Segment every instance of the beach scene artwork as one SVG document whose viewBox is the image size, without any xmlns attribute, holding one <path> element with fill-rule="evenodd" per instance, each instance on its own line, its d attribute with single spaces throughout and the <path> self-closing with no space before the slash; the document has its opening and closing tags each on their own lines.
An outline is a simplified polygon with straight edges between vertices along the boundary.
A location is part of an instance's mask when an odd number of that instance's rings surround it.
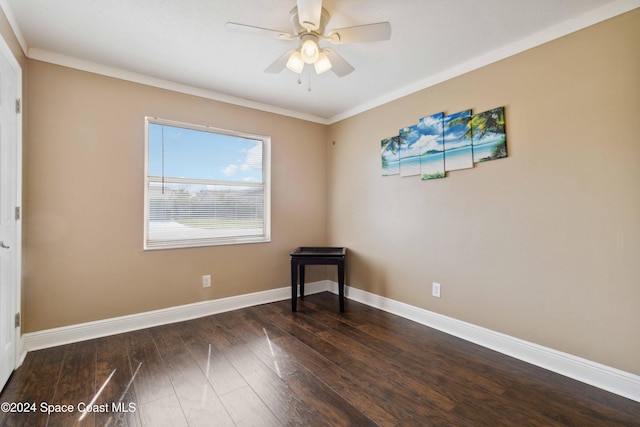
<svg viewBox="0 0 640 427">
<path fill-rule="evenodd" d="M 417 124 L 420 134 L 420 174 L 422 180 L 441 178 L 445 177 L 444 145 L 443 134 L 443 121 L 444 113 L 441 112 L 427 117 L 421 118 Z"/>
<path fill-rule="evenodd" d="M 398 135 L 381 140 L 382 176 L 399 175 L 403 177 L 420 176 L 422 180 L 444 178 L 449 171 L 473 168 L 476 163 L 507 157 L 506 130 L 504 107 L 499 107 L 494 109 L 473 115 L 471 109 L 445 116 L 443 112 L 419 119 L 417 124 L 400 129 Z"/>
<path fill-rule="evenodd" d="M 419 132 L 418 125 L 414 125 L 409 127 L 403 128 L 399 131 L 400 149 L 400 176 L 405 177 L 419 175 L 420 173 L 420 162 L 419 141 L 420 137 Z"/>
<path fill-rule="evenodd" d="M 399 156 L 400 138 L 398 135 L 381 140 L 382 176 L 396 175 L 400 173 L 400 154 Z"/>
<path fill-rule="evenodd" d="M 428 117 L 421 118 L 417 124 L 412 126 L 400 129 L 399 134 L 399 138 L 401 142 L 400 157 L 400 172 L 401 176 L 410 176 L 421 175 L 423 179 L 439 178 L 444 177 L 444 152 L 442 126 L 443 113 L 439 113 Z"/>
<path fill-rule="evenodd" d="M 500 107 L 474 115 L 471 121 L 471 126 L 473 150 L 473 161 L 477 163 L 507 157 L 506 132 L 506 126 L 504 112 L 504 107 Z"/>
<path fill-rule="evenodd" d="M 471 130 L 470 124 L 471 118 L 471 110 L 466 110 L 458 113 L 446 116 L 443 119 L 444 145 L 445 171 L 450 171 L 473 168 L 473 156 Z"/>
</svg>

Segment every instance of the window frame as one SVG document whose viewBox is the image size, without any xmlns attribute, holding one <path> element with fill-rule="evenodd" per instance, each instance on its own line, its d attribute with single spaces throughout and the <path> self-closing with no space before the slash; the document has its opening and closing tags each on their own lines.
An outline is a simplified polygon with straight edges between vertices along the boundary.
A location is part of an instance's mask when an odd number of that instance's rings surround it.
<svg viewBox="0 0 640 427">
<path fill-rule="evenodd" d="M 145 120 L 144 183 L 144 197 L 143 250 L 158 250 L 244 244 L 259 243 L 267 243 L 271 241 L 271 136 L 260 135 L 196 124 L 187 123 L 147 116 Z M 258 141 L 262 142 L 262 169 L 263 183 L 259 184 L 234 181 L 181 178 L 168 178 L 173 182 L 181 182 L 187 184 L 210 185 L 253 186 L 263 189 L 264 197 L 264 215 L 263 234 L 259 236 L 230 236 L 224 237 L 190 238 L 151 242 L 149 241 L 150 205 L 149 182 L 157 182 L 157 177 L 149 177 L 149 130 L 151 124 L 167 126 L 205 132 Z M 167 177 L 163 177 L 166 182 Z"/>
</svg>

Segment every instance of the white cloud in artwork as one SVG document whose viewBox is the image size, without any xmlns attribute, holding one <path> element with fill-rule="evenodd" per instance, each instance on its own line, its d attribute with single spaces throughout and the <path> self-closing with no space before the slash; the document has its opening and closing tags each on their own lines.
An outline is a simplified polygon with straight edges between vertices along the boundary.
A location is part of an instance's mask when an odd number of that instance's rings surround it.
<svg viewBox="0 0 640 427">
<path fill-rule="evenodd" d="M 421 154 L 431 150 L 440 150 L 441 148 L 438 142 L 438 135 L 422 135 L 415 145 L 419 148 Z"/>
</svg>

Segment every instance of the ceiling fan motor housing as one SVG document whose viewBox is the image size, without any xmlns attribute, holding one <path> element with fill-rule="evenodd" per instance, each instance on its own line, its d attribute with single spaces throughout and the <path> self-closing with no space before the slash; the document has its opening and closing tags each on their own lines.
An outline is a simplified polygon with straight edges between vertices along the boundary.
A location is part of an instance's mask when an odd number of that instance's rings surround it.
<svg viewBox="0 0 640 427">
<path fill-rule="evenodd" d="M 315 33 L 320 35 L 324 34 L 326 25 L 330 18 L 330 14 L 323 6 L 320 17 L 320 22 L 316 23 L 306 22 L 304 27 L 300 22 L 298 11 L 298 7 L 294 7 L 290 13 L 290 21 L 293 28 L 293 33 L 299 35 L 303 33 Z"/>
</svg>

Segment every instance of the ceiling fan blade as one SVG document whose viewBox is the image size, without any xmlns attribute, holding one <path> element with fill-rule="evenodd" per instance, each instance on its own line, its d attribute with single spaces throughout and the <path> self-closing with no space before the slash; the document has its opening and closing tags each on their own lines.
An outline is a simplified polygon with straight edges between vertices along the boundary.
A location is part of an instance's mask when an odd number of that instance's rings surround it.
<svg viewBox="0 0 640 427">
<path fill-rule="evenodd" d="M 349 74 L 354 71 L 354 67 L 352 66 L 332 49 L 324 48 L 323 51 L 327 56 L 332 66 L 331 70 L 339 77 L 343 77 Z"/>
<path fill-rule="evenodd" d="M 322 9 L 322 0 L 297 0 L 298 17 L 300 25 L 308 31 L 314 31 L 319 29 L 320 25 Z"/>
<path fill-rule="evenodd" d="M 252 26 L 230 22 L 227 22 L 225 25 L 226 30 L 228 31 L 252 35 L 272 38 L 274 39 L 289 40 L 297 37 L 286 33 L 286 32 L 268 29 Z"/>
<path fill-rule="evenodd" d="M 286 66 L 288 60 L 291 55 L 295 50 L 289 50 L 277 59 L 268 67 L 263 71 L 266 73 L 278 73 L 282 71 Z"/>
<path fill-rule="evenodd" d="M 389 40 L 391 36 L 391 27 L 389 22 L 378 23 L 342 28 L 331 31 L 326 37 L 329 41 L 335 44 L 356 43 L 365 42 L 382 41 Z"/>
</svg>

